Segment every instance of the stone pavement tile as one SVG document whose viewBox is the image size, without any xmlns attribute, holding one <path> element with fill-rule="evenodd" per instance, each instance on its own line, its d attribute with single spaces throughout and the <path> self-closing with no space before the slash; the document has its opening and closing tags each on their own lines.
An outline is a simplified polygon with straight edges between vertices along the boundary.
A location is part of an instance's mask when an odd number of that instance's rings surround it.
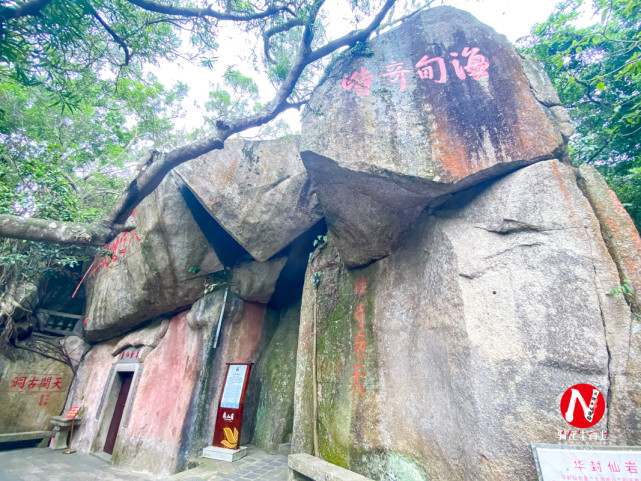
<svg viewBox="0 0 641 481">
<path fill-rule="evenodd" d="M 106 464 L 102 461 L 80 453 L 65 455 L 60 451 L 56 451 L 46 448 L 25 448 L 19 449 L 0 451 L 0 480 L 12 481 L 16 480 L 25 481 L 85 481 L 95 479 L 103 481 L 132 481 L 132 479 L 139 481 L 157 479 L 149 475 L 123 470 Z"/>
<path fill-rule="evenodd" d="M 249 445 L 248 456 L 234 463 L 228 463 L 206 459 L 197 467 L 169 477 L 161 477 L 120 468 L 89 455 L 81 453 L 70 455 L 63 455 L 61 451 L 56 451 L 46 448 L 28 448 L 0 451 L 0 481 L 86 481 L 90 480 L 111 481 L 142 481 L 151 480 L 178 481 L 287 481 L 286 456 L 269 455 Z"/>
</svg>

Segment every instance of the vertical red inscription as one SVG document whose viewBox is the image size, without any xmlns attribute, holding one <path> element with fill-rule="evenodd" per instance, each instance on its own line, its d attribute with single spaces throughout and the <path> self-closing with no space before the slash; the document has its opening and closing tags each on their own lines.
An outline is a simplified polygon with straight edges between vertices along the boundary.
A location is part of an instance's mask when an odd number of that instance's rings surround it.
<svg viewBox="0 0 641 481">
<path fill-rule="evenodd" d="M 365 322 L 365 303 L 361 299 L 367 292 L 367 278 L 363 276 L 356 279 L 354 285 L 354 291 L 358 298 L 358 303 L 353 316 L 358 325 L 356 336 L 354 337 L 353 349 L 356 359 L 361 359 L 363 363 L 366 356 L 367 339 L 364 332 Z M 366 375 L 361 369 L 363 364 L 353 365 L 354 372 L 352 385 L 349 391 L 352 391 L 356 386 L 364 394 L 366 391 L 361 384 L 360 378 Z"/>
</svg>

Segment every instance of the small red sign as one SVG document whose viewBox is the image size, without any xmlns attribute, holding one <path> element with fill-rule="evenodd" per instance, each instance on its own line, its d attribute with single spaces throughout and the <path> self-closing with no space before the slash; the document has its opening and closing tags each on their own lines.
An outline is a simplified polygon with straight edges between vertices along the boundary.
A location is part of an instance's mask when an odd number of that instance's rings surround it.
<svg viewBox="0 0 641 481">
<path fill-rule="evenodd" d="M 80 407 L 72 407 L 65 417 L 68 418 L 75 418 L 80 410 L 82 408 Z"/>
<path fill-rule="evenodd" d="M 214 435 L 213 442 L 213 446 L 231 449 L 239 449 L 241 428 L 245 397 L 251 369 L 253 363 L 228 363 L 225 379 L 219 403 Z"/>
<path fill-rule="evenodd" d="M 597 388 L 588 384 L 576 384 L 568 389 L 561 398 L 560 407 L 562 415 L 566 421 L 571 425 L 578 428 L 588 428 L 598 423 L 604 415 L 605 409 L 605 401 L 603 396 Z"/>
</svg>

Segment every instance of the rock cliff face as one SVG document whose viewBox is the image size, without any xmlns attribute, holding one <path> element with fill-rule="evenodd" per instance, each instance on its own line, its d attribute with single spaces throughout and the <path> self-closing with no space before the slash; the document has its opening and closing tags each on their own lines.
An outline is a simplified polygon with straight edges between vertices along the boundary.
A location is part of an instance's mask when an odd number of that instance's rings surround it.
<svg viewBox="0 0 641 481">
<path fill-rule="evenodd" d="M 96 259 L 86 279 L 87 291 L 87 306 L 84 333 L 87 339 L 95 341 L 111 338 L 157 316 L 188 306 L 203 295 L 206 274 L 222 270 L 223 266 L 194 219 L 182 196 L 180 180 L 170 174 L 153 193 L 145 199 L 136 210 L 134 217 L 137 228 L 131 232 L 121 234 L 105 248 L 113 255 Z"/>
<path fill-rule="evenodd" d="M 435 198 L 537 161 L 560 155 L 564 142 L 563 134 L 554 126 L 567 120 L 538 101 L 514 47 L 506 39 L 465 12 L 442 6 L 414 16 L 395 29 L 371 40 L 365 48 L 351 50 L 336 62 L 316 90 L 304 115 L 301 145 L 301 155 L 318 194 L 341 257 L 348 267 L 362 265 L 389 254 L 399 244 L 410 225 Z M 551 106 L 559 103 L 534 67 L 528 62 L 528 71 L 540 94 Z"/>
<path fill-rule="evenodd" d="M 603 241 L 598 220 L 577 185 L 572 168 L 553 160 L 529 166 L 497 181 L 459 193 L 429 215 L 424 214 L 406 244 L 391 255 L 363 269 L 347 270 L 331 241 L 310 263 L 307 279 L 315 272 L 320 272 L 318 290 L 308 281 L 305 288 L 299 339 L 294 450 L 311 451 L 311 334 L 315 308 L 318 325 L 318 428 L 322 458 L 378 479 L 489 480 L 536 479 L 529 443 L 557 443 L 560 430 L 568 428 L 559 411 L 560 396 L 572 385 L 583 382 L 598 386 L 608 401 L 609 412 L 594 429 L 607 431 L 617 445 L 637 442 L 639 428 L 627 424 L 637 417 L 639 391 L 632 373 L 627 370 L 630 354 L 631 311 L 622 296 L 605 295 L 621 279 Z M 628 392 L 617 392 L 617 385 L 627 385 Z M 409 472 L 418 477 L 402 477 Z"/>
<path fill-rule="evenodd" d="M 322 458 L 378 480 L 403 479 L 441 481 L 537 479 L 529 443 L 557 443 L 569 427 L 559 409 L 561 395 L 574 384 L 587 383 L 599 387 L 607 402 L 606 415 L 592 430 L 609 433 L 609 444 L 637 444 L 641 431 L 639 284 L 641 240 L 626 212 L 594 168 L 575 169 L 560 161 L 573 128 L 546 76 L 530 59 L 520 58 L 506 40 L 468 15 L 452 8 L 431 8 L 359 48 L 351 50 L 332 65 L 305 112 L 300 154 L 318 193 L 330 233 L 328 243 L 315 252 L 309 264 L 303 296 L 297 360 L 293 452 L 312 452 L 315 423 Z M 636 289 L 626 297 L 612 289 L 625 283 Z M 313 419 L 313 383 L 317 383 L 318 418 Z"/>
</svg>

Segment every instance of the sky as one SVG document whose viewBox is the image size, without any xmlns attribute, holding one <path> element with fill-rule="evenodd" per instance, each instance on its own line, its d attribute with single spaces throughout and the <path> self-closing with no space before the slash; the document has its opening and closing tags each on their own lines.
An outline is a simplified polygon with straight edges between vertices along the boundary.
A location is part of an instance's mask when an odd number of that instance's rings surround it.
<svg viewBox="0 0 641 481">
<path fill-rule="evenodd" d="M 275 91 L 268 81 L 262 79 L 255 72 L 251 61 L 252 39 L 246 35 L 239 34 L 237 30 L 230 28 L 219 36 L 219 57 L 214 70 L 195 67 L 185 63 L 177 62 L 150 69 L 164 85 L 169 86 L 178 81 L 186 82 L 189 87 L 189 94 L 184 105 L 187 113 L 185 117 L 177 120 L 177 127 L 189 130 L 202 125 L 202 108 L 195 105 L 206 102 L 212 83 L 220 82 L 223 73 L 228 66 L 233 66 L 244 74 L 252 77 L 258 84 L 263 102 L 269 100 Z M 528 35 L 533 25 L 545 21 L 559 0 L 444 0 L 443 4 L 456 7 L 471 13 L 478 19 L 492 27 L 498 32 L 505 35 L 510 41 L 515 42 L 521 37 Z M 327 30 L 329 39 L 339 37 L 355 27 L 351 21 L 351 13 L 344 0 L 328 0 L 324 7 L 330 20 Z M 279 117 L 286 120 L 293 131 L 300 130 L 299 112 L 290 109 Z M 249 137 L 259 134 L 255 128 L 243 135 Z"/>
</svg>

